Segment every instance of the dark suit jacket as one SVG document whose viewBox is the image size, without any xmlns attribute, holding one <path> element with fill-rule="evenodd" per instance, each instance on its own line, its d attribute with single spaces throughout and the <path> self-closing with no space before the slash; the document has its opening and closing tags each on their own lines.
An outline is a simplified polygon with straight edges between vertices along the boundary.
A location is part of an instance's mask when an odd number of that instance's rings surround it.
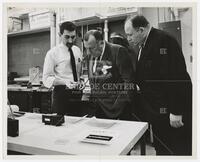
<svg viewBox="0 0 200 162">
<path fill-rule="evenodd" d="M 132 47 L 128 47 L 128 49 L 129 55 L 131 60 L 134 73 L 136 72 L 136 68 L 137 58 L 137 54 L 133 48 Z M 134 77 L 135 77 L 135 76 L 134 75 Z M 135 81 L 135 78 L 134 79 Z"/>
<path fill-rule="evenodd" d="M 123 89 L 118 87 L 117 89 L 109 86 L 116 85 L 119 83 L 131 83 L 132 85 L 133 79 L 133 70 L 131 61 L 129 57 L 128 50 L 121 46 L 114 44 L 113 44 L 106 42 L 105 46 L 105 50 L 103 54 L 102 60 L 98 63 L 97 64 L 97 72 L 95 73 L 92 72 L 93 62 L 93 57 L 91 56 L 88 57 L 88 73 L 90 81 L 91 87 L 91 98 L 95 99 L 95 104 L 97 104 L 104 112 L 107 116 L 109 118 L 117 118 L 130 101 L 128 89 L 127 91 Z M 112 66 L 112 68 L 108 70 L 107 69 L 107 74 L 103 74 L 101 70 L 102 68 L 102 64 L 105 65 Z"/>
<path fill-rule="evenodd" d="M 191 119 L 192 101 L 192 86 L 190 78 L 186 70 L 186 66 L 183 54 L 181 48 L 176 40 L 165 32 L 154 28 L 152 28 L 150 32 L 145 45 L 141 53 L 140 59 L 137 64 L 136 69 L 136 79 L 142 93 L 142 101 L 145 115 L 146 113 L 147 120 L 151 120 L 150 121 L 159 119 L 171 113 L 177 115 L 183 115 L 184 119 Z"/>
</svg>

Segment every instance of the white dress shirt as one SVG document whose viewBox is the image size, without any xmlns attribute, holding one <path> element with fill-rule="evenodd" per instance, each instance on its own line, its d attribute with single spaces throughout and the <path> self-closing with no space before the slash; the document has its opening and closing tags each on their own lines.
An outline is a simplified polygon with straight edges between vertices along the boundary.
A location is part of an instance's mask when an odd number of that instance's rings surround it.
<svg viewBox="0 0 200 162">
<path fill-rule="evenodd" d="M 68 50 L 68 47 L 62 43 L 58 45 L 49 50 L 46 55 L 44 62 L 43 71 L 43 83 L 45 87 L 50 88 L 53 86 L 53 83 L 55 79 L 56 78 L 60 79 L 65 82 L 68 87 L 69 87 L 70 83 L 74 81 L 73 75 L 70 58 L 70 54 Z M 82 57 L 82 53 L 78 47 L 73 45 L 72 48 L 72 50 L 74 54 L 76 65 L 76 69 L 81 66 Z M 77 69 L 77 74 L 78 76 L 79 71 Z"/>
</svg>

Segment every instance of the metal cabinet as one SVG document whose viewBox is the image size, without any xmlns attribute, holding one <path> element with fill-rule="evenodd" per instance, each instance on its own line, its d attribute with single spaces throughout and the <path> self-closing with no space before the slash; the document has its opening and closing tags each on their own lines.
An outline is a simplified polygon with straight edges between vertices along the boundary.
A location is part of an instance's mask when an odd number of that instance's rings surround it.
<svg viewBox="0 0 200 162">
<path fill-rule="evenodd" d="M 19 107 L 19 109 L 20 111 L 31 112 L 33 107 L 35 106 L 33 100 L 33 94 L 32 92 L 22 91 L 8 91 L 8 98 L 10 102 L 11 105 L 18 105 Z"/>
</svg>

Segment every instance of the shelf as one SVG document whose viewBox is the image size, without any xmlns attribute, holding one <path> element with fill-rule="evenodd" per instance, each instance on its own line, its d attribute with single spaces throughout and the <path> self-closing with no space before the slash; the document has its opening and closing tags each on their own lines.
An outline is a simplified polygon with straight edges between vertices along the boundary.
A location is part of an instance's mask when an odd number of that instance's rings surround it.
<svg viewBox="0 0 200 162">
<path fill-rule="evenodd" d="M 45 27 L 47 28 L 40 28 L 29 30 L 25 30 L 14 32 L 8 33 L 7 35 L 8 37 L 12 37 L 26 35 L 37 33 L 46 32 L 46 31 L 50 31 L 50 27 Z"/>
</svg>

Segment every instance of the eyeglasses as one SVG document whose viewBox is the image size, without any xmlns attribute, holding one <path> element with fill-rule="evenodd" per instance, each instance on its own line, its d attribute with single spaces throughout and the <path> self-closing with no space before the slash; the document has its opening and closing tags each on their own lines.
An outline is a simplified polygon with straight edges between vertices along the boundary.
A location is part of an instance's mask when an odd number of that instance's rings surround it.
<svg viewBox="0 0 200 162">
<path fill-rule="evenodd" d="M 91 47 L 87 48 L 89 51 L 93 51 L 97 49 L 97 45 L 93 46 L 95 47 Z"/>
<path fill-rule="evenodd" d="M 74 35 L 70 36 L 68 35 L 64 35 L 65 40 L 66 39 L 71 39 L 69 38 L 74 39 L 75 39 L 76 36 Z"/>
<path fill-rule="evenodd" d="M 142 31 L 138 28 L 137 28 L 133 31 L 131 32 L 133 33 L 129 33 L 125 35 L 128 37 L 132 37 L 133 35 L 133 37 L 139 33 L 140 30 L 140 32 Z"/>
</svg>

